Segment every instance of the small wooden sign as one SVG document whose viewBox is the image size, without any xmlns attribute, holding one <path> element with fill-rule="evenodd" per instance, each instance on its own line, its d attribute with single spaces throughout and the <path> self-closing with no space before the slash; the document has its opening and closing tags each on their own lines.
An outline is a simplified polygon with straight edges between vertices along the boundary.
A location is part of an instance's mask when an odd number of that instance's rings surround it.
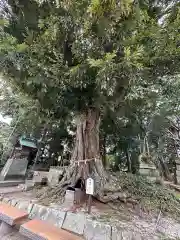
<svg viewBox="0 0 180 240">
<path fill-rule="evenodd" d="M 89 196 L 88 199 L 88 212 L 90 215 L 91 211 L 92 201 L 92 196 L 94 193 L 94 180 L 92 178 L 88 178 L 86 181 L 86 194 L 90 195 Z"/>
<path fill-rule="evenodd" d="M 94 193 L 94 180 L 92 178 L 88 178 L 86 181 L 86 194 L 91 195 L 95 194 Z"/>
</svg>

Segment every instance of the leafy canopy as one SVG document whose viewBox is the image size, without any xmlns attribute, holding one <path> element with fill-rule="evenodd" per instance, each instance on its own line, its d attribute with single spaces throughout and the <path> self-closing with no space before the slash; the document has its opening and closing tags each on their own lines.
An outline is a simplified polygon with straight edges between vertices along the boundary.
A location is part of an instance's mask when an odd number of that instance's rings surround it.
<svg viewBox="0 0 180 240">
<path fill-rule="evenodd" d="M 1 72 L 11 80 L 13 84 L 39 101 L 41 108 L 55 118 L 66 117 L 69 113 L 85 111 L 89 106 L 101 109 L 111 108 L 115 109 L 120 107 L 129 87 L 137 81 L 154 83 L 164 76 L 177 74 L 179 70 L 179 19 L 180 13 L 178 1 L 155 1 L 110 0 L 56 1 L 40 1 L 8 0 L 11 17 L 4 14 L 1 23 L 1 37 L 0 50 Z"/>
</svg>

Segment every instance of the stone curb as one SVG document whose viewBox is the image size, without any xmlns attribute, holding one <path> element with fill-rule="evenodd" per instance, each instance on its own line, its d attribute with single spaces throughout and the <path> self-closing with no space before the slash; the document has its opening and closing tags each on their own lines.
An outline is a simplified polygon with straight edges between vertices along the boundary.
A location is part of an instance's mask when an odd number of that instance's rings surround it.
<svg viewBox="0 0 180 240">
<path fill-rule="evenodd" d="M 114 227 L 109 224 L 104 223 L 89 219 L 86 215 L 82 213 L 78 213 L 66 212 L 59 209 L 51 208 L 53 207 L 48 207 L 34 203 L 31 201 L 7 197 L 1 197 L 0 200 L 1 201 L 11 205 L 19 208 L 28 212 L 31 219 L 37 218 L 48 222 L 58 227 L 72 232 L 79 235 L 83 236 L 87 240 L 130 240 L 137 239 L 133 237 L 135 236 L 130 236 L 130 234 L 118 230 Z M 142 239 L 140 237 L 138 240 Z"/>
</svg>

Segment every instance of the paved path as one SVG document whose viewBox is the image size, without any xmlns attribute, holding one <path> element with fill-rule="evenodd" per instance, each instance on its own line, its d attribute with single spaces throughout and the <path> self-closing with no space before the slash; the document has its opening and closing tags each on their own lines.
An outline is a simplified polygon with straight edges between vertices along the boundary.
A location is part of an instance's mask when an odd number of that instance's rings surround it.
<svg viewBox="0 0 180 240">
<path fill-rule="evenodd" d="M 35 200 L 34 196 L 33 196 L 32 192 L 26 192 L 21 190 L 23 189 L 16 187 L 0 187 L 0 196 L 8 197 L 12 198 L 16 198 L 24 200 Z"/>
<path fill-rule="evenodd" d="M 28 239 L 19 234 L 18 231 L 14 230 L 12 233 L 5 236 L 0 239 L 2 240 L 28 240 Z"/>
<path fill-rule="evenodd" d="M 22 189 L 21 189 L 16 186 L 12 187 L 0 187 L 0 194 L 6 194 L 11 193 L 22 192 Z"/>
</svg>

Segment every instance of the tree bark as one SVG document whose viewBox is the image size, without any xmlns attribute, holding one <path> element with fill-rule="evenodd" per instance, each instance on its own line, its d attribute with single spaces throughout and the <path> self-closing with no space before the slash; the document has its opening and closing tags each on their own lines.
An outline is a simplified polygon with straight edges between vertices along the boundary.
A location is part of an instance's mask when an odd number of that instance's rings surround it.
<svg viewBox="0 0 180 240">
<path fill-rule="evenodd" d="M 125 152 L 126 153 L 127 163 L 128 172 L 132 173 L 130 172 L 132 172 L 131 161 L 128 150 L 127 148 Z"/>
<path fill-rule="evenodd" d="M 41 149 L 41 147 L 39 146 L 41 146 L 44 139 L 47 133 L 48 128 L 48 124 L 45 124 L 43 128 L 43 129 L 40 140 L 39 141 L 38 151 L 37 151 L 36 155 L 32 169 L 35 170 L 36 164 L 37 164 L 37 160 L 38 160 Z"/>
<path fill-rule="evenodd" d="M 100 157 L 99 140 L 99 135 L 100 115 L 99 110 L 94 108 L 90 108 L 85 112 L 77 117 L 76 122 L 77 126 L 75 144 L 72 156 L 70 165 L 68 169 L 60 183 L 62 187 L 69 185 L 74 186 L 80 178 L 84 183 L 85 187 L 85 181 L 88 177 L 92 177 L 95 182 L 95 195 L 98 196 L 102 195 L 102 191 L 107 180 L 107 177 L 103 167 L 102 161 Z"/>
<path fill-rule="evenodd" d="M 106 169 L 107 165 L 106 152 L 106 136 L 104 133 L 100 140 L 100 155 L 102 158 L 102 162 L 105 169 Z"/>
</svg>

